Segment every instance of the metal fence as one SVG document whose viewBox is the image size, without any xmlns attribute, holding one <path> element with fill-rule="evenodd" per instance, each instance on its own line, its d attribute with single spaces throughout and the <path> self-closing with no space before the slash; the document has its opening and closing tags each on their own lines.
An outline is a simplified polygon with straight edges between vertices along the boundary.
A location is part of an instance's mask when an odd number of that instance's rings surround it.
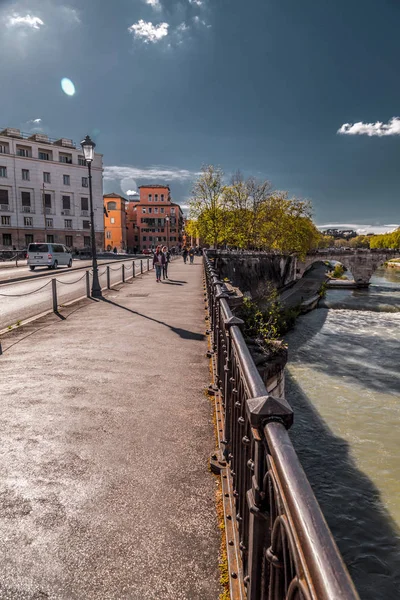
<svg viewBox="0 0 400 600">
<path fill-rule="evenodd" d="M 231 482 L 231 486 L 223 487 L 225 507 L 225 521 L 233 533 L 227 544 L 233 546 L 237 542 L 238 572 L 230 569 L 232 598 L 243 596 L 241 588 L 249 600 L 356 600 L 358 595 L 291 442 L 288 431 L 293 421 L 293 412 L 286 400 L 268 395 L 263 381 L 252 358 L 240 328 L 242 321 L 233 315 L 228 302 L 228 295 L 224 284 L 219 280 L 211 262 L 205 253 L 205 275 L 216 392 L 222 403 L 221 415 L 217 413 L 217 421 L 221 421 L 220 440 L 227 463 L 223 477 Z M 236 579 L 241 579 L 243 586 L 234 585 Z M 230 507 L 234 509 L 234 514 L 230 514 Z"/>
</svg>

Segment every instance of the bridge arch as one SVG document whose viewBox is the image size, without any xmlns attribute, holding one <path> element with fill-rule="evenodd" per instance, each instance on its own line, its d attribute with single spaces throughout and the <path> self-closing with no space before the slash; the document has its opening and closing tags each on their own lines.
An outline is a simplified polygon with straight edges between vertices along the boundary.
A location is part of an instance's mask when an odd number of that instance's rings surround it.
<svg viewBox="0 0 400 600">
<path fill-rule="evenodd" d="M 376 270 L 391 258 L 400 257 L 400 250 L 365 250 L 355 249 L 357 250 L 319 251 L 307 255 L 305 259 L 301 261 L 297 260 L 297 276 L 302 277 L 306 270 L 313 264 L 317 262 L 335 261 L 339 262 L 349 270 L 352 274 L 357 287 L 368 287 L 371 277 Z"/>
</svg>

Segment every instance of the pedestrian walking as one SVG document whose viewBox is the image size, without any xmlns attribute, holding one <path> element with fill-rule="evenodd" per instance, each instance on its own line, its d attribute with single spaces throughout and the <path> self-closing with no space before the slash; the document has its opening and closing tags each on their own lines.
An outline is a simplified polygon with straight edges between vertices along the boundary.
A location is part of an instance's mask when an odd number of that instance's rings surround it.
<svg viewBox="0 0 400 600">
<path fill-rule="evenodd" d="M 186 247 L 184 247 L 182 251 L 183 260 L 186 265 L 187 260 L 188 252 L 188 251 Z"/>
<path fill-rule="evenodd" d="M 190 264 L 192 264 L 194 263 L 195 249 L 192 247 L 190 247 L 189 252 Z"/>
<path fill-rule="evenodd" d="M 153 266 L 155 267 L 156 277 L 156 282 L 160 282 L 161 280 L 161 272 L 166 260 L 163 252 L 162 251 L 161 246 L 157 246 L 156 252 L 153 256 Z"/>
<path fill-rule="evenodd" d="M 165 258 L 165 262 L 162 268 L 163 277 L 164 281 L 166 279 L 168 279 L 168 268 L 170 261 L 171 256 L 170 252 L 166 246 L 164 246 L 162 250 Z"/>
</svg>

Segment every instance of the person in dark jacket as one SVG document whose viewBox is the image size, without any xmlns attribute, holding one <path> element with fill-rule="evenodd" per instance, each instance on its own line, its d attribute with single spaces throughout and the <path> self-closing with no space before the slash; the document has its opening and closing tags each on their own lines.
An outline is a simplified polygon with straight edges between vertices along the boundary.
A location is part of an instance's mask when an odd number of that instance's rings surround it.
<svg viewBox="0 0 400 600">
<path fill-rule="evenodd" d="M 162 250 L 165 257 L 165 263 L 162 268 L 163 279 L 168 279 L 168 266 L 170 262 L 171 255 L 170 252 L 166 246 L 164 246 Z"/>
<path fill-rule="evenodd" d="M 182 251 L 183 260 L 186 265 L 187 260 L 188 252 L 188 251 L 186 247 L 184 247 Z"/>
<path fill-rule="evenodd" d="M 153 266 L 155 267 L 156 275 L 156 281 L 159 282 L 161 281 L 161 274 L 163 266 L 165 265 L 166 259 L 161 247 L 162 246 L 157 246 L 156 252 L 155 253 L 153 257 Z"/>
</svg>

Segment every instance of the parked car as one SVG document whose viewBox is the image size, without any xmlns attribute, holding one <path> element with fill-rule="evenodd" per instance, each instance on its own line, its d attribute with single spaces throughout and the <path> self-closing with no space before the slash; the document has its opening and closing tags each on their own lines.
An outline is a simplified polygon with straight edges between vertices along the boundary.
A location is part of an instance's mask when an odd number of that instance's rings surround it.
<svg viewBox="0 0 400 600">
<path fill-rule="evenodd" d="M 153 254 L 153 251 L 150 249 L 143 249 L 142 252 L 143 255 L 149 255 Z"/>
<path fill-rule="evenodd" d="M 32 272 L 36 266 L 46 266 L 50 269 L 55 269 L 59 266 L 65 266 L 72 267 L 72 252 L 64 246 L 60 244 L 44 243 L 32 243 L 28 245 L 27 256 L 27 263 Z"/>
</svg>

